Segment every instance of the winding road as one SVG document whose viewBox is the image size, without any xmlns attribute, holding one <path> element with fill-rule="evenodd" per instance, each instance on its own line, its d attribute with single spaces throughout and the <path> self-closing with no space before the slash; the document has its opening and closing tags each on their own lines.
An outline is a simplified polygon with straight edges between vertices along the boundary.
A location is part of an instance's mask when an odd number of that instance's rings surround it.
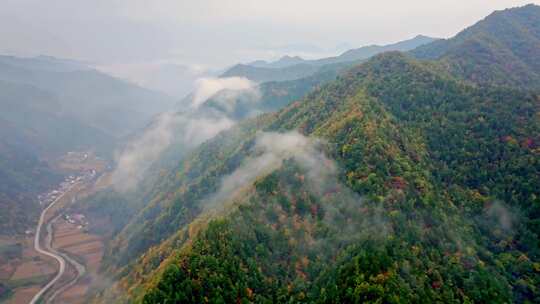
<svg viewBox="0 0 540 304">
<path fill-rule="evenodd" d="M 68 255 L 57 251 L 53 249 L 51 245 L 52 243 L 52 237 L 53 233 L 52 228 L 52 224 L 58 220 L 62 216 L 60 214 L 52 220 L 47 224 L 47 237 L 46 242 L 47 242 L 46 246 L 49 251 L 59 255 L 62 257 L 70 264 L 75 268 L 77 272 L 77 276 L 69 282 L 58 289 L 48 298 L 47 302 L 50 303 L 60 294 L 67 290 L 71 287 L 76 284 L 79 278 L 85 275 L 86 271 L 86 267 L 75 260 Z"/>
<path fill-rule="evenodd" d="M 47 237 L 46 245 L 45 249 L 41 247 L 40 240 L 41 230 L 45 220 L 45 217 L 49 209 L 53 207 L 58 201 L 63 198 L 65 194 L 69 192 L 77 183 L 76 183 L 73 185 L 47 206 L 41 213 L 38 223 L 35 235 L 34 242 L 34 247 L 37 252 L 44 255 L 54 258 L 58 262 L 59 266 L 59 270 L 56 276 L 35 295 L 30 302 L 30 304 L 34 304 L 38 302 L 45 292 L 47 292 L 63 275 L 65 271 L 66 265 L 66 261 L 64 257 L 50 247 L 50 242 L 52 238 L 50 232 Z"/>
</svg>

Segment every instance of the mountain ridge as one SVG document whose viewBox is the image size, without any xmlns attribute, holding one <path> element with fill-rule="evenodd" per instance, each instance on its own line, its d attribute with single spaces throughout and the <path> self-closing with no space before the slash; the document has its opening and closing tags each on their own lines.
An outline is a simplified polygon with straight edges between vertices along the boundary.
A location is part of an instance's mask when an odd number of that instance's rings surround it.
<svg viewBox="0 0 540 304">
<path fill-rule="evenodd" d="M 256 82 L 281 81 L 294 80 L 312 75 L 321 69 L 327 69 L 334 65 L 340 65 L 347 64 L 352 65 L 379 53 L 387 51 L 408 51 L 415 48 L 420 45 L 427 44 L 437 39 L 421 35 L 417 35 L 416 37 L 395 43 L 381 46 L 377 45 L 372 45 L 346 51 L 338 56 L 312 60 L 305 60 L 298 57 L 285 56 L 276 62 L 263 64 L 259 61 L 256 65 L 244 64 L 238 64 L 230 68 L 221 75 L 221 77 L 233 77 L 231 76 L 245 77 Z"/>
<path fill-rule="evenodd" d="M 461 129 L 457 128 L 446 129 L 445 124 L 435 125 L 436 131 L 433 135 L 429 135 L 431 126 L 421 124 L 422 118 L 415 117 L 419 111 L 413 107 L 400 116 L 395 116 L 413 100 L 416 107 L 422 108 L 431 103 L 430 98 L 434 91 L 427 90 L 421 86 L 432 87 L 438 83 L 438 87 L 435 92 L 440 95 L 436 98 L 441 106 L 457 109 L 463 106 L 448 100 L 457 101 L 461 100 L 468 105 L 473 105 L 480 110 L 484 105 L 477 104 L 477 98 L 489 103 L 489 98 L 483 95 L 481 91 L 450 77 L 438 76 L 431 69 L 429 64 L 425 65 L 416 62 L 400 54 L 389 53 L 381 55 L 358 67 L 339 80 L 331 83 L 312 93 L 302 102 L 295 102 L 279 113 L 259 118 L 263 125 L 261 130 L 268 132 L 284 132 L 297 128 L 301 134 L 308 135 L 312 134 L 319 136 L 325 134 L 330 142 L 330 146 L 337 144 L 329 153 L 340 165 L 345 171 L 340 179 L 351 189 L 363 195 L 368 214 L 375 214 L 377 201 L 385 205 L 388 213 L 398 217 L 419 217 L 425 220 L 435 222 L 443 227 L 455 221 L 459 222 L 466 229 L 482 229 L 483 225 L 471 220 L 461 212 L 483 213 L 481 208 L 474 211 L 459 211 L 463 206 L 466 200 L 473 199 L 467 189 L 467 181 L 454 180 L 449 183 L 455 185 L 445 190 L 439 182 L 452 176 L 452 171 L 437 176 L 434 172 L 428 173 L 432 165 L 438 167 L 439 160 L 430 158 L 439 156 L 438 149 L 447 149 L 439 143 L 438 134 L 450 134 Z M 316 215 L 309 216 L 309 212 L 302 214 L 306 209 L 325 210 L 322 204 L 326 199 L 322 197 L 315 197 L 303 198 L 308 201 L 305 209 L 298 209 L 300 198 L 296 194 L 305 193 L 300 189 L 286 191 L 282 188 L 288 183 L 296 184 L 292 181 L 304 174 L 301 168 L 297 173 L 294 163 L 287 163 L 274 173 L 264 174 L 257 179 L 247 191 L 248 195 L 243 194 L 229 199 L 239 202 L 237 211 L 232 211 L 234 215 L 227 215 L 223 220 L 210 221 L 208 225 L 194 221 L 190 225 L 190 219 L 198 219 L 192 212 L 197 212 L 198 208 L 193 199 L 199 200 L 204 199 L 205 194 L 194 196 L 190 193 L 197 193 L 209 186 L 204 186 L 206 182 L 215 183 L 210 189 L 219 185 L 219 181 L 212 178 L 215 182 L 210 182 L 210 178 L 216 175 L 215 171 L 207 172 L 194 180 L 194 184 L 189 185 L 189 171 L 195 170 L 200 172 L 200 168 L 192 168 L 192 164 L 197 164 L 193 160 L 187 159 L 180 168 L 180 174 L 186 176 L 188 184 L 181 187 L 182 191 L 177 198 L 172 198 L 169 212 L 162 209 L 158 223 L 145 222 L 144 234 L 151 235 L 154 242 L 156 237 L 156 229 L 162 232 L 166 224 L 171 234 L 160 246 L 152 249 L 139 260 L 135 277 L 143 279 L 148 276 L 148 287 L 150 291 L 144 297 L 144 302 L 159 302 L 175 293 L 187 291 L 189 289 L 174 289 L 170 291 L 166 289 L 167 284 L 188 284 L 192 289 L 189 297 L 196 297 L 205 295 L 217 301 L 219 294 L 213 294 L 211 289 L 207 292 L 203 289 L 198 289 L 197 284 L 188 282 L 213 280 L 205 275 L 216 271 L 220 273 L 228 270 L 212 268 L 210 264 L 192 264 L 195 260 L 188 262 L 191 258 L 195 259 L 214 258 L 221 264 L 228 265 L 228 261 L 236 261 L 241 264 L 249 265 L 252 253 L 235 250 L 241 243 L 253 244 L 254 240 L 249 241 L 250 233 L 242 237 L 244 229 L 263 229 L 265 235 L 269 235 L 271 242 L 277 241 L 272 230 L 265 230 L 264 226 L 277 224 L 268 214 L 266 218 L 263 212 L 271 212 L 263 206 L 279 206 L 279 204 L 292 204 L 290 216 L 299 216 L 309 222 L 313 221 L 317 223 Z M 247 284 L 234 289 L 230 294 L 220 294 L 225 297 L 231 297 L 251 298 L 249 294 L 243 293 L 242 286 L 249 287 L 254 293 L 253 297 L 259 301 L 270 300 L 272 296 L 277 297 L 281 289 L 274 290 L 268 285 L 248 281 L 250 277 L 264 276 L 274 277 L 278 274 L 272 275 L 272 268 L 277 267 L 293 276 L 296 272 L 295 259 L 301 259 L 301 248 L 291 249 L 294 257 L 291 263 L 281 266 L 273 264 L 273 258 L 266 259 L 264 255 L 257 258 L 258 263 L 265 265 L 262 271 L 248 268 L 249 272 L 226 272 L 225 278 L 231 278 Z M 235 135 L 244 144 L 233 141 L 228 144 L 235 152 L 227 159 L 223 159 L 225 163 L 232 161 L 231 165 L 238 166 L 238 162 L 233 160 L 248 156 L 254 139 L 258 133 L 248 124 L 244 124 L 248 133 Z M 475 280 L 481 280 L 494 292 L 503 290 L 508 287 L 504 274 L 489 266 L 489 270 L 496 279 L 489 281 L 482 275 L 475 276 Z M 477 300 L 490 298 L 494 299 L 504 295 L 493 293 L 482 295 L 476 294 L 473 286 L 460 286 L 465 294 L 462 299 L 472 298 Z M 214 150 L 208 147 L 215 145 L 224 148 L 223 139 L 239 130 L 226 132 L 217 138 L 202 146 L 199 151 L 206 151 L 209 157 Z M 467 239 L 467 244 L 480 251 L 491 242 L 488 238 L 480 241 L 471 239 L 463 232 L 459 232 L 453 228 L 459 236 Z M 340 293 L 341 287 L 331 291 L 333 295 L 319 295 L 323 302 L 338 298 L 342 301 L 351 301 L 353 296 Z M 214 241 L 226 239 L 225 244 L 230 244 L 231 255 L 221 256 L 220 249 L 216 248 L 209 251 L 204 251 L 205 246 L 220 246 Z M 403 277 L 400 282 L 400 288 L 412 288 L 416 291 L 408 296 L 406 292 L 400 295 L 412 301 L 415 293 L 422 293 L 425 287 L 404 287 L 403 282 L 408 280 Z M 497 98 L 496 108 L 501 108 L 502 113 L 508 113 L 504 105 L 505 97 L 494 91 L 492 98 Z M 297 295 L 293 290 L 287 294 L 293 299 L 299 300 L 311 292 L 315 292 L 298 287 L 300 291 Z M 538 104 L 534 105 L 534 100 L 519 93 L 510 93 L 516 95 L 513 100 L 524 98 L 530 103 L 526 107 L 538 108 Z M 232 223 L 248 220 L 247 216 L 253 216 L 257 219 L 262 216 L 263 222 L 251 222 L 238 226 Z M 396 238 L 401 238 L 398 221 L 387 219 L 395 225 L 391 233 Z M 395 294 L 392 288 L 383 284 L 384 293 L 379 295 L 389 297 Z M 302 231 L 311 225 L 306 222 L 295 228 L 284 225 L 293 231 Z M 451 217 L 450 223 L 445 217 L 425 218 L 428 214 L 446 214 Z M 163 260 L 162 266 L 154 273 L 151 269 L 155 262 Z M 458 270 L 454 279 L 445 275 L 442 281 L 453 280 L 465 274 Z M 284 202 L 275 201 L 269 193 L 277 193 L 276 199 L 285 194 Z M 400 92 L 400 96 L 411 96 L 399 103 L 396 95 L 392 91 Z M 437 229 L 424 231 L 429 235 L 441 233 L 445 229 L 441 230 Z M 440 241 L 449 251 L 452 245 L 450 240 Z M 407 79 L 406 84 L 401 86 L 392 85 L 396 81 L 400 81 Z M 461 126 L 462 120 L 458 117 L 449 119 Z M 424 132 L 432 137 L 428 140 L 418 136 Z M 226 280 L 214 282 L 220 286 L 227 286 Z M 429 296 L 433 299 L 445 299 L 435 293 Z M 526 110 L 528 120 L 535 119 L 531 112 Z M 232 234 L 228 236 L 221 236 L 223 231 L 229 231 L 230 228 Z M 316 262 L 310 254 L 308 249 L 307 255 L 312 264 Z M 404 170 L 398 176 L 382 172 L 398 172 Z M 277 185 L 271 181 L 276 174 L 279 181 Z M 455 197 L 462 190 L 466 198 Z M 372 163 L 383 167 L 378 169 L 370 167 Z M 443 289 L 450 293 L 453 288 L 447 286 Z M 523 127 L 528 124 L 525 120 L 518 124 Z M 498 149 L 508 149 L 503 145 L 497 144 Z M 177 223 L 177 228 L 169 227 L 170 223 Z M 193 154 L 197 158 L 202 157 L 201 152 Z M 392 88 L 388 93 L 380 88 Z M 399 280 L 399 275 L 394 274 L 392 278 Z M 314 271 L 302 267 L 303 271 L 309 272 Z M 333 195 L 340 197 L 342 190 Z M 366 155 L 363 159 L 353 155 Z M 241 239 L 235 240 L 234 235 L 239 235 Z M 295 284 L 284 279 L 286 283 L 278 284 Z M 379 81 L 384 82 L 385 86 L 379 86 Z M 512 122 L 517 122 L 521 118 L 514 118 Z M 453 157 L 464 157 L 459 153 Z M 414 229 L 415 224 L 405 230 Z M 129 251 L 133 253 L 135 247 L 131 247 Z M 164 202 L 160 202 L 161 207 L 166 206 Z M 135 288 L 133 296 L 138 297 Z M 425 131 L 418 133 L 420 127 Z M 400 248 L 406 252 L 411 249 Z M 341 92 L 334 96 L 332 92 Z M 491 122 L 495 122 L 497 118 L 492 118 Z M 230 166 L 225 172 L 231 172 Z M 468 258 L 476 259 L 472 254 Z M 427 151 L 428 147 L 436 150 Z M 443 267 L 438 272 L 443 274 Z M 434 236 L 429 237 L 439 238 L 443 236 Z M 344 260 L 339 263 L 350 263 Z M 510 298 L 509 293 L 503 296 Z M 363 127 L 355 129 L 355 125 Z M 437 109 L 434 103 L 432 109 Z M 148 214 L 156 213 L 150 210 Z M 174 229 L 180 229 L 176 234 Z M 466 188 L 454 192 L 462 187 Z M 252 200 L 253 194 L 257 198 Z M 394 199 L 402 203 L 397 204 Z M 251 271 L 257 273 L 252 276 Z M 453 135 L 444 135 L 445 138 Z M 260 208 L 265 211 L 256 211 Z M 234 217 L 228 221 L 229 216 Z M 445 198 L 448 194 L 451 198 Z M 374 251 L 380 252 L 380 248 Z M 409 89 L 412 94 L 408 95 Z M 533 131 L 538 134 L 538 130 Z"/>
<path fill-rule="evenodd" d="M 540 281 L 539 207 L 540 147 L 540 99 L 534 88 L 534 81 L 515 87 L 506 78 L 515 77 L 515 68 L 502 76 L 497 69 L 484 69 L 482 78 L 472 77 L 462 64 L 481 65 L 484 58 L 475 46 L 476 42 L 497 54 L 508 37 L 500 34 L 501 43 L 481 38 L 444 41 L 443 55 L 434 60 L 413 58 L 419 53 L 385 52 L 353 67 L 286 106 L 280 111 L 249 119 L 207 141 L 176 164 L 159 180 L 141 212 L 117 235 L 108 251 L 107 272 L 119 280 L 96 295 L 96 302 L 162 303 L 166 301 L 199 302 L 319 303 L 400 302 L 522 302 L 539 300 L 538 285 Z M 422 46 L 419 52 L 436 49 L 441 41 Z M 531 19 L 540 20 L 532 5 Z M 488 22 L 489 27 L 499 28 L 497 22 Z M 532 29 L 540 23 L 529 22 Z M 511 33 L 515 26 L 506 24 Z"/>
<path fill-rule="evenodd" d="M 420 47 L 410 52 L 417 58 L 422 59 L 441 60 L 447 64 L 447 69 L 453 74 L 479 84 L 494 83 L 515 87 L 540 89 L 540 27 L 534 21 L 540 19 L 540 6 L 531 4 L 523 7 L 513 8 L 495 12 L 458 34 L 454 38 L 440 40 Z"/>
</svg>

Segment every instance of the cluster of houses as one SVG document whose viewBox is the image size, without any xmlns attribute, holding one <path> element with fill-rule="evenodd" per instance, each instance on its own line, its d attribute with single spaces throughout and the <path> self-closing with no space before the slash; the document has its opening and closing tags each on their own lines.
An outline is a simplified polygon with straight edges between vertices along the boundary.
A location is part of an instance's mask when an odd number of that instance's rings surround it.
<svg viewBox="0 0 540 304">
<path fill-rule="evenodd" d="M 64 214 L 63 216 L 64 220 L 65 220 L 71 224 L 72 224 L 77 226 L 77 229 L 82 229 L 88 226 L 88 222 L 83 214 L 75 213 L 77 214 Z"/>
<path fill-rule="evenodd" d="M 93 169 L 84 172 L 82 175 L 78 176 L 71 175 L 67 177 L 62 181 L 57 189 L 54 189 L 46 193 L 38 195 L 38 200 L 41 205 L 48 205 L 59 197 L 69 189 L 73 185 L 79 182 L 86 181 L 96 177 L 97 172 Z"/>
</svg>

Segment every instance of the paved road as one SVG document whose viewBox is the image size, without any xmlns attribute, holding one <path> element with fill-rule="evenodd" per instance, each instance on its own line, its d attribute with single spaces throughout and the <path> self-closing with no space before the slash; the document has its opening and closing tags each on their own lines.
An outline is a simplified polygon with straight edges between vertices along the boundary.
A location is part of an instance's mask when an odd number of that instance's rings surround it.
<svg viewBox="0 0 540 304">
<path fill-rule="evenodd" d="M 48 205 L 41 213 L 38 223 L 35 235 L 34 242 L 34 247 L 37 252 L 41 254 L 46 255 L 53 258 L 58 262 L 59 266 L 59 270 L 56 276 L 34 296 L 30 302 L 30 304 L 34 304 L 38 302 L 45 292 L 46 292 L 61 278 L 65 271 L 66 264 L 65 259 L 54 251 L 47 249 L 49 248 L 43 249 L 40 244 L 40 240 L 41 230 L 44 223 L 45 218 L 47 211 L 57 203 L 64 195 L 70 191 L 73 186 L 78 184 L 74 184 L 61 195 Z"/>
<path fill-rule="evenodd" d="M 61 214 L 52 220 L 47 224 L 47 235 L 46 246 L 49 251 L 59 255 L 62 257 L 70 264 L 75 268 L 77 272 L 77 276 L 69 282 L 58 289 L 48 298 L 47 302 L 51 304 L 57 296 L 76 284 L 79 279 L 86 273 L 86 267 L 75 260 L 68 255 L 61 252 L 56 251 L 52 246 L 52 237 L 53 233 L 52 228 L 52 224 L 60 218 Z"/>
</svg>

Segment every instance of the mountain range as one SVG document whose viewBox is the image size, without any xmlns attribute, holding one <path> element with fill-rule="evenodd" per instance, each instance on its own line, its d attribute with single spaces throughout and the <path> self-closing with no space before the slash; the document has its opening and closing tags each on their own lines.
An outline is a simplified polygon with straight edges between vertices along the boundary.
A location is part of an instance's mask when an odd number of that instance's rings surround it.
<svg viewBox="0 0 540 304">
<path fill-rule="evenodd" d="M 346 64 L 351 65 L 359 62 L 377 54 L 388 51 L 408 51 L 437 40 L 438 39 L 419 35 L 414 38 L 383 46 L 373 45 L 349 50 L 338 56 L 312 60 L 305 60 L 299 57 L 295 57 L 285 56 L 274 62 L 256 61 L 249 64 L 238 64 L 230 68 L 222 74 L 222 77 L 245 77 L 256 82 L 280 81 L 293 80 L 308 77 L 323 69 L 327 66 L 339 64 Z"/>
<path fill-rule="evenodd" d="M 122 221 L 107 249 L 103 272 L 114 280 L 114 284 L 97 287 L 91 298 L 95 303 L 181 303 L 408 303 L 412 302 L 471 303 L 532 303 L 540 301 L 540 105 L 538 79 L 540 6 L 531 5 L 496 12 L 449 39 L 423 43 L 413 50 L 384 52 L 355 65 L 347 63 L 340 69 L 330 69 L 331 77 L 309 82 L 320 70 L 315 64 L 297 63 L 300 58 L 287 58 L 271 67 L 261 62 L 227 71 L 224 76 L 242 76 L 257 81 L 275 80 L 268 70 L 285 75 L 282 82 L 268 82 L 267 88 L 287 83 L 292 89 L 301 79 L 310 90 L 280 104 L 281 110 L 256 116 L 241 116 L 242 120 L 176 159 L 145 187 L 137 202 L 109 198 L 103 193 L 80 204 L 91 216 L 98 216 L 107 208 L 128 212 L 131 219 Z M 205 106 L 213 107 L 211 98 Z"/>
<path fill-rule="evenodd" d="M 440 40 L 428 45 L 422 46 L 412 51 L 413 56 L 422 59 L 438 59 L 445 64 L 452 74 L 479 84 L 489 84 L 506 85 L 519 88 L 540 88 L 540 64 L 538 58 L 540 58 L 540 25 L 536 19 L 540 11 L 540 7 L 531 4 L 520 9 L 495 12 L 471 27 L 466 29 L 451 39 L 445 40 Z"/>
</svg>

